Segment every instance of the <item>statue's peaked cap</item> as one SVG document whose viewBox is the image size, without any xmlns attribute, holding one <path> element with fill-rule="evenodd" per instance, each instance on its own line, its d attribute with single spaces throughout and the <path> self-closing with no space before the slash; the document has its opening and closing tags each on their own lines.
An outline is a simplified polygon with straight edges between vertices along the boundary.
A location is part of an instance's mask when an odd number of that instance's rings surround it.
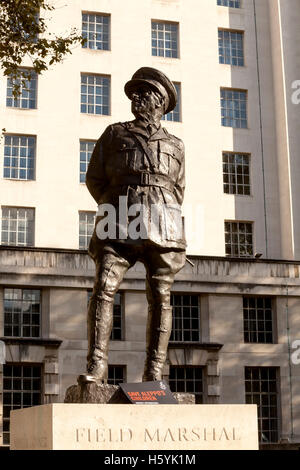
<svg viewBox="0 0 300 470">
<path fill-rule="evenodd" d="M 130 98 L 132 92 L 139 85 L 146 83 L 164 96 L 166 99 L 165 115 L 171 111 L 175 108 L 177 101 L 177 94 L 176 89 L 174 85 L 164 73 L 154 68 L 148 67 L 142 67 L 135 72 L 131 80 L 126 83 L 124 88 L 126 95 Z"/>
</svg>

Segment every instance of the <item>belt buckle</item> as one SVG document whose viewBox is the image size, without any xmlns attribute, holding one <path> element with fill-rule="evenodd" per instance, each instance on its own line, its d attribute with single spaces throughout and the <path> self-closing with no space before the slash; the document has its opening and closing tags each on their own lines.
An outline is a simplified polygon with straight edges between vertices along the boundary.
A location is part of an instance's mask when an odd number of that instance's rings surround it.
<svg viewBox="0 0 300 470">
<path fill-rule="evenodd" d="M 141 184 L 144 185 L 149 185 L 150 177 L 149 173 L 144 173 L 146 172 L 142 173 L 141 174 Z"/>
</svg>

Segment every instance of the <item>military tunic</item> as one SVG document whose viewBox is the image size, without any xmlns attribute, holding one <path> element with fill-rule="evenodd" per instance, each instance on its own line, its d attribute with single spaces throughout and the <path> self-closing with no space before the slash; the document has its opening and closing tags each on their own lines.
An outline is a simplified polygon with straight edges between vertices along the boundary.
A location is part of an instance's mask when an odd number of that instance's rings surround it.
<svg viewBox="0 0 300 470">
<path fill-rule="evenodd" d="M 186 246 L 183 230 L 178 227 L 178 221 L 181 221 L 181 208 L 185 186 L 184 146 L 182 141 L 161 128 L 150 131 L 142 121 L 134 120 L 134 121 L 110 125 L 101 136 L 96 145 L 91 158 L 86 177 L 87 187 L 99 206 L 103 204 L 111 204 L 116 210 L 116 222 L 117 228 L 115 242 L 136 245 L 154 245 L 165 250 L 175 250 L 184 251 Z M 155 231 L 148 230 L 147 239 L 131 240 L 128 235 L 125 239 L 121 235 L 119 220 L 119 199 L 122 195 L 128 210 L 133 204 L 142 204 L 147 208 L 149 219 L 151 218 L 153 206 L 158 216 L 159 226 Z M 95 230 L 88 250 L 92 257 L 96 257 L 101 244 Z M 152 222 L 148 219 L 148 229 Z M 97 217 L 96 225 L 101 218 Z"/>
</svg>

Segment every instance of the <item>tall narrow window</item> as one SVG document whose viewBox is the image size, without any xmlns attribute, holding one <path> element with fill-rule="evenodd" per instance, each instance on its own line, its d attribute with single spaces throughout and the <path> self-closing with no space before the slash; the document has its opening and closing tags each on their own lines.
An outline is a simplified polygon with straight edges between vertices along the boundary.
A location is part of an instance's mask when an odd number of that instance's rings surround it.
<svg viewBox="0 0 300 470">
<path fill-rule="evenodd" d="M 199 297 L 198 295 L 178 294 L 171 294 L 171 302 L 173 313 L 172 329 L 170 341 L 181 342 L 198 342 L 201 340 L 200 329 L 200 310 Z"/>
<path fill-rule="evenodd" d="M 222 88 L 220 93 L 221 97 L 221 122 L 222 126 L 228 127 L 239 128 L 247 128 L 247 91 L 243 90 L 231 89 L 226 89 Z"/>
<path fill-rule="evenodd" d="M 80 211 L 79 214 L 79 249 L 87 249 L 89 245 L 90 240 L 93 233 L 95 222 L 95 214 L 97 213 L 88 211 L 86 212 Z"/>
<path fill-rule="evenodd" d="M 272 303 L 272 299 L 269 297 L 244 297 L 243 300 L 244 332 L 244 341 L 247 343 L 273 343 L 273 324 Z"/>
<path fill-rule="evenodd" d="M 80 143 L 80 183 L 85 183 L 86 179 L 86 174 L 89 162 L 93 151 L 95 146 L 96 141 L 91 141 L 81 140 Z"/>
<path fill-rule="evenodd" d="M 4 336 L 9 337 L 31 337 L 33 338 L 40 337 L 41 311 L 41 291 L 34 289 L 22 289 L 4 288 Z"/>
<path fill-rule="evenodd" d="M 174 83 L 177 93 L 177 103 L 175 109 L 170 112 L 162 116 L 162 120 L 164 120 L 176 122 L 180 122 L 181 120 L 181 84 L 179 83 Z"/>
<path fill-rule="evenodd" d="M 7 96 L 6 103 L 7 107 L 11 107 L 25 109 L 33 109 L 37 107 L 37 75 L 34 71 L 30 71 L 30 79 L 24 80 L 23 81 L 22 77 L 15 79 L 8 77 L 7 82 Z M 20 93 L 16 98 L 13 94 L 13 88 L 15 84 L 19 86 Z"/>
<path fill-rule="evenodd" d="M 225 221 L 225 250 L 226 256 L 239 257 L 249 257 L 253 256 L 253 223 L 247 222 L 239 222 Z"/>
<path fill-rule="evenodd" d="M 122 340 L 123 320 L 123 297 L 122 293 L 116 293 L 115 296 L 114 300 L 113 319 L 113 326 L 110 340 Z"/>
<path fill-rule="evenodd" d="M 41 404 L 42 386 L 41 382 L 42 376 L 41 366 L 37 365 L 4 364 L 3 367 L 3 444 L 8 445 L 10 441 L 10 436 L 9 432 L 10 424 L 10 411 L 12 410 L 35 406 Z"/>
<path fill-rule="evenodd" d="M 219 51 L 219 62 L 222 64 L 227 64 L 235 66 L 244 66 L 244 33 L 242 32 L 227 30 L 219 29 L 218 33 Z"/>
<path fill-rule="evenodd" d="M 3 177 L 7 178 L 25 180 L 34 180 L 36 140 L 35 136 L 17 135 L 5 135 L 4 140 L 4 160 Z"/>
<path fill-rule="evenodd" d="M 28 208 L 6 207 L 2 207 L 1 241 L 1 245 L 28 246 L 34 246 L 34 225 L 35 213 L 34 209 Z"/>
<path fill-rule="evenodd" d="M 87 39 L 85 43 L 82 47 L 91 49 L 102 50 L 109 50 L 110 32 L 110 16 L 101 14 L 91 13 L 82 13 L 82 36 Z"/>
<path fill-rule="evenodd" d="M 279 396 L 279 386 L 278 379 L 279 369 L 275 367 L 245 367 L 245 390 L 246 404 L 256 404 L 258 408 L 258 421 L 259 439 L 261 443 L 274 443 L 278 442 L 279 436 L 279 408 L 278 404 Z"/>
<path fill-rule="evenodd" d="M 203 371 L 202 367 L 184 366 L 170 366 L 169 385 L 172 392 L 182 392 L 191 393 L 195 394 L 195 399 L 196 403 L 203 403 L 204 399 L 203 380 Z"/>
<path fill-rule="evenodd" d="M 100 115 L 109 115 L 110 111 L 110 106 L 109 102 L 110 98 L 110 78 L 106 76 L 82 74 L 81 77 L 81 113 L 84 113 Z"/>
<path fill-rule="evenodd" d="M 152 55 L 155 56 L 171 58 L 178 58 L 179 56 L 178 49 L 179 51 L 178 42 L 178 23 L 162 22 L 152 21 Z"/>
<path fill-rule="evenodd" d="M 250 155 L 246 154 L 227 152 L 223 152 L 223 185 L 224 193 L 230 194 L 243 195 L 250 195 Z"/>
</svg>

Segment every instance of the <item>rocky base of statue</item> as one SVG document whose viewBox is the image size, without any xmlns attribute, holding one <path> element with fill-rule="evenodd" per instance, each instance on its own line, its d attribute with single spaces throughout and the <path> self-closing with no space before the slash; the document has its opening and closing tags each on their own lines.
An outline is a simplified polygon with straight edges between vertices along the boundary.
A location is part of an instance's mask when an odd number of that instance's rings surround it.
<svg viewBox="0 0 300 470">
<path fill-rule="evenodd" d="M 84 384 L 76 385 L 72 385 L 67 389 L 64 402 L 67 403 L 83 403 L 106 404 L 116 403 L 120 404 L 124 403 L 128 404 L 128 400 L 125 396 L 120 387 L 116 385 L 104 384 L 98 384 L 94 382 Z"/>
<path fill-rule="evenodd" d="M 70 386 L 66 391 L 64 403 L 81 403 L 104 404 L 129 404 L 129 401 L 119 386 L 107 384 L 99 384 L 90 382 L 90 383 L 74 385 Z M 173 397 L 177 400 L 178 404 L 195 404 L 195 395 L 190 393 L 185 393 L 173 392 Z"/>
</svg>

